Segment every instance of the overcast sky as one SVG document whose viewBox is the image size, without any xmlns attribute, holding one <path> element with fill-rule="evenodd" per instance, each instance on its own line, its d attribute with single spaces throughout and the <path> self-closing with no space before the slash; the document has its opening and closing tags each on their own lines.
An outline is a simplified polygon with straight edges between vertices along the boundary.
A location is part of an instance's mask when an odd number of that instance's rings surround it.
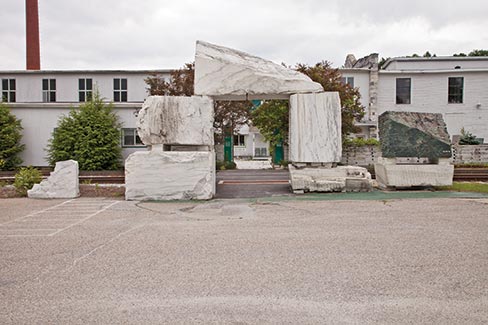
<svg viewBox="0 0 488 325">
<path fill-rule="evenodd" d="M 160 69 L 177 68 L 193 60 L 196 39 L 238 49 L 277 62 L 293 65 L 299 62 L 312 64 L 322 60 L 331 61 L 334 66 L 341 66 L 347 54 L 352 52 L 357 58 L 376 52 L 382 57 L 402 56 L 429 51 L 438 55 L 451 55 L 458 52 L 468 52 L 474 49 L 488 49 L 488 0 L 451 1 L 421 0 L 398 1 L 374 0 L 357 1 L 351 0 L 209 0 L 203 1 L 179 0 L 39 0 L 41 45 L 41 69 Z M 25 0 L 1 0 L 0 20 L 2 24 L 0 31 L 0 70 L 25 69 Z"/>
</svg>

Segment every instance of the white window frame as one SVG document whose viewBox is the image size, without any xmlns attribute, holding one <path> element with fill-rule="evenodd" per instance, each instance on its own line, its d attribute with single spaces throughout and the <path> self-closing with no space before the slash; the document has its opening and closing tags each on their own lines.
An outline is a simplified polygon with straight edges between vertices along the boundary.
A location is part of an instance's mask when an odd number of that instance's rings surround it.
<svg viewBox="0 0 488 325">
<path fill-rule="evenodd" d="M 56 102 L 56 79 L 54 78 L 43 78 L 42 81 L 42 86 L 43 102 Z M 47 89 L 45 89 L 44 84 L 45 79 L 46 81 L 47 79 Z M 54 87 L 52 87 L 52 83 L 54 80 Z M 50 96 L 54 94 L 54 99 Z"/>
<path fill-rule="evenodd" d="M 245 135 L 239 134 L 233 136 L 233 145 L 236 147 L 245 147 L 246 145 L 246 139 Z M 235 139 L 237 139 L 237 145 L 235 140 Z M 242 141 L 239 140 L 243 139 L 242 140 Z"/>
<path fill-rule="evenodd" d="M 122 128 L 121 133 L 121 146 L 124 148 L 141 148 L 146 147 L 140 138 L 137 133 L 137 129 L 135 128 Z M 129 137 L 127 136 L 132 136 L 133 142 L 133 144 L 126 144 L 125 141 L 126 137 Z M 129 131 L 134 133 L 130 135 L 126 134 L 126 132 L 130 132 Z"/>
<path fill-rule="evenodd" d="M 1 94 L 0 101 L 5 102 L 13 103 L 16 102 L 16 79 L 12 78 L 6 78 L 1 80 L 1 84 L 2 90 Z M 4 82 L 6 82 L 7 87 L 5 89 L 4 86 Z M 12 81 L 13 83 L 13 90 L 12 87 Z"/>
<path fill-rule="evenodd" d="M 351 88 L 354 88 L 354 77 L 352 76 L 345 76 L 341 78 L 341 82 L 345 85 L 347 84 L 351 86 Z"/>
<path fill-rule="evenodd" d="M 91 78 L 79 78 L 78 81 L 78 86 L 79 102 L 87 102 L 92 100 L 93 96 L 93 79 Z M 88 81 L 90 81 L 91 85 L 90 89 L 88 86 Z M 80 82 L 83 81 L 83 87 L 81 87 Z M 81 96 L 83 96 L 85 100 L 82 100 Z"/>
<path fill-rule="evenodd" d="M 114 102 L 128 102 L 128 79 L 126 78 L 114 78 L 113 81 L 113 85 L 114 97 L 113 95 Z M 122 80 L 125 80 L 125 90 L 122 84 Z M 116 80 L 118 80 L 118 87 L 116 87 L 115 82 L 116 84 Z M 118 95 L 118 99 L 116 98 L 116 94 Z M 125 95 L 125 99 L 124 100 L 123 95 Z"/>
</svg>

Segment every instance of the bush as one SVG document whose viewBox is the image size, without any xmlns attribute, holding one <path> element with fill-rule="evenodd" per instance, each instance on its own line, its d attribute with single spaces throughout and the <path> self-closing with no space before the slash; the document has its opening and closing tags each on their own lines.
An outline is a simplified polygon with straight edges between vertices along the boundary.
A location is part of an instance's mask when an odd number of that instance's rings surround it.
<svg viewBox="0 0 488 325">
<path fill-rule="evenodd" d="M 27 191 L 31 189 L 36 183 L 40 183 L 42 179 L 42 175 L 40 171 L 31 166 L 27 167 L 24 167 L 20 169 L 15 176 L 14 186 L 19 194 L 25 196 L 27 195 Z"/>
<path fill-rule="evenodd" d="M 235 162 L 232 161 L 228 162 L 217 161 L 216 164 L 216 170 L 223 170 L 232 169 L 236 169 L 236 165 Z"/>
<path fill-rule="evenodd" d="M 352 138 L 354 139 L 347 138 L 343 138 L 343 147 L 354 147 L 373 146 L 379 146 L 380 142 L 376 139 L 372 138 L 367 139 L 359 138 Z"/>
<path fill-rule="evenodd" d="M 120 131 L 121 125 L 116 114 L 114 113 L 112 104 L 104 104 L 98 93 L 95 93 L 93 100 L 82 105 L 77 109 L 73 109 L 68 116 L 63 116 L 58 122 L 58 126 L 52 134 L 47 150 L 49 163 L 54 166 L 56 162 L 72 159 L 78 161 L 81 170 L 114 170 L 120 168 L 122 160 L 120 142 Z"/>
<path fill-rule="evenodd" d="M 17 155 L 25 149 L 25 145 L 19 144 L 22 136 L 21 132 L 22 130 L 21 121 L 16 118 L 10 111 L 8 107 L 1 103 L 0 104 L 0 170 L 13 170 L 22 163 L 22 159 Z"/>
<path fill-rule="evenodd" d="M 462 145 L 479 145 L 481 141 L 477 140 L 476 136 L 462 128 L 461 131 L 461 136 L 459 140 L 459 144 Z"/>
</svg>

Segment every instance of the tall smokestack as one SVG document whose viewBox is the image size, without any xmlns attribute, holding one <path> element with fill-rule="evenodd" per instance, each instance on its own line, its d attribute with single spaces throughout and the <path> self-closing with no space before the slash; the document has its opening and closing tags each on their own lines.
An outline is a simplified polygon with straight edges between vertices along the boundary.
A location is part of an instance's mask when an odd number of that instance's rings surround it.
<svg viewBox="0 0 488 325">
<path fill-rule="evenodd" d="M 38 6 L 38 0 L 26 0 L 26 70 L 40 70 L 40 50 L 39 29 Z"/>
</svg>

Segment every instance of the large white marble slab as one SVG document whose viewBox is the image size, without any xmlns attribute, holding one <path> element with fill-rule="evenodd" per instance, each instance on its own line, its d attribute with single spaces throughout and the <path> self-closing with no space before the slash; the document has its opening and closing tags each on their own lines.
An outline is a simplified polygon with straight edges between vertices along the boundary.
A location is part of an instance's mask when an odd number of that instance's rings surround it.
<svg viewBox="0 0 488 325">
<path fill-rule="evenodd" d="M 380 187 L 389 188 L 419 187 L 420 186 L 426 187 L 435 186 L 448 186 L 452 185 L 454 173 L 454 166 L 450 164 L 449 159 L 439 159 L 439 164 L 405 164 L 397 165 L 394 158 L 378 158 L 378 162 L 374 164 L 376 179 Z"/>
<path fill-rule="evenodd" d="M 133 153 L 125 160 L 125 170 L 126 200 L 189 200 L 193 199 L 202 200 L 212 199 L 215 194 L 215 152 L 211 151 L 207 152 L 165 152 L 157 150 L 150 151 L 141 151 Z"/>
<path fill-rule="evenodd" d="M 182 145 L 200 145 L 213 146 L 214 142 L 213 122 L 214 110 L 213 101 L 210 97 L 194 96 L 190 97 L 168 96 L 150 96 L 145 101 L 142 108 L 139 112 L 136 124 L 138 134 L 144 144 L 148 145 L 159 144 Z"/>
<path fill-rule="evenodd" d="M 195 94 L 211 96 L 216 99 L 237 100 L 253 99 L 286 98 L 295 93 L 323 92 L 323 87 L 318 83 L 314 82 L 307 76 L 294 70 L 247 53 L 197 40 L 195 63 Z"/>
<path fill-rule="evenodd" d="M 73 160 L 69 160 L 65 161 L 56 162 L 55 168 L 48 178 L 44 180 L 39 184 L 35 184 L 32 189 L 27 192 L 29 198 L 53 199 L 58 198 L 75 198 L 79 196 L 79 171 L 78 162 Z"/>
<path fill-rule="evenodd" d="M 294 162 L 311 163 L 323 163 L 340 162 L 342 154 L 341 123 L 341 106 L 338 92 L 321 92 L 323 93 L 301 94 L 297 94 L 290 97 L 289 147 L 290 153 L 290 161 Z"/>
</svg>

